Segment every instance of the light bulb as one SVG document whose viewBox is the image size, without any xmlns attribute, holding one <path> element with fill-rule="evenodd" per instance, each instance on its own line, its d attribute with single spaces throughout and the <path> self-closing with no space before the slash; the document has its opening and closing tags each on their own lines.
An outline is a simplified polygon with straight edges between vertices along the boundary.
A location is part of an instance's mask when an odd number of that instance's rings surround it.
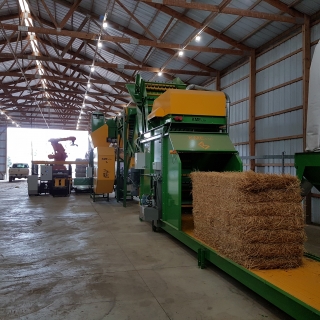
<svg viewBox="0 0 320 320">
<path fill-rule="evenodd" d="M 108 26 L 108 24 L 105 20 L 103 23 L 103 28 L 107 28 Z"/>
<path fill-rule="evenodd" d="M 100 40 L 98 43 L 98 47 L 102 47 L 102 42 Z"/>
<path fill-rule="evenodd" d="M 90 88 L 91 86 L 90 82 L 89 84 L 88 82 L 87 87 Z"/>
<path fill-rule="evenodd" d="M 201 38 L 198 34 L 195 39 L 198 43 L 201 39 Z"/>
<path fill-rule="evenodd" d="M 183 56 L 183 54 L 184 54 L 182 50 L 180 50 L 178 54 L 180 55 L 178 56 Z"/>
<path fill-rule="evenodd" d="M 93 65 L 91 68 L 91 72 L 94 72 L 95 69 Z"/>
<path fill-rule="evenodd" d="M 162 76 L 162 72 L 160 72 L 162 71 L 158 72 L 158 76 Z"/>
</svg>

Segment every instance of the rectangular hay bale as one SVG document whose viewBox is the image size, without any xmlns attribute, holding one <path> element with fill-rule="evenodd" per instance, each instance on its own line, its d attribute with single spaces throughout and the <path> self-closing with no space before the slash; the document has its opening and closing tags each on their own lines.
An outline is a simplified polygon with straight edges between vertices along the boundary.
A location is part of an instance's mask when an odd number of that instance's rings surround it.
<svg viewBox="0 0 320 320">
<path fill-rule="evenodd" d="M 195 172 L 191 173 L 193 188 L 193 214 L 196 237 L 213 247 L 221 254 L 248 268 L 259 268 L 263 269 L 278 268 L 291 268 L 300 266 L 302 262 L 303 250 L 303 244 L 305 240 L 304 221 L 300 192 L 300 182 L 297 178 L 289 175 L 262 174 L 251 172 Z"/>
</svg>

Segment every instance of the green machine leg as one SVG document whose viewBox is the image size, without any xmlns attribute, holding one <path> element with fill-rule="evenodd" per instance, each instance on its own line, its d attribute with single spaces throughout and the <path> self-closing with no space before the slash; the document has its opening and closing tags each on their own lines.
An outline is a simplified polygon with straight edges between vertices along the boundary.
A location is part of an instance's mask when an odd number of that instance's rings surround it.
<svg viewBox="0 0 320 320">
<path fill-rule="evenodd" d="M 208 251 L 204 248 L 199 248 L 198 251 L 198 267 L 202 269 L 206 268 L 206 251 Z"/>
</svg>

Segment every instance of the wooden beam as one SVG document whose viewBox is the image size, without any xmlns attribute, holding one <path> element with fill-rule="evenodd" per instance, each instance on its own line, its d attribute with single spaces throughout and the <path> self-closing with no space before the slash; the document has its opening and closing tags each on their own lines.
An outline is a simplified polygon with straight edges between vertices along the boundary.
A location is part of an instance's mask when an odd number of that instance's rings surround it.
<svg viewBox="0 0 320 320">
<path fill-rule="evenodd" d="M 185 23 L 197 29 L 201 29 L 201 23 L 186 16 L 178 12 L 173 9 L 163 5 L 152 3 L 148 3 L 148 5 L 153 7 L 164 13 L 165 13 L 176 19 Z M 203 30 L 203 32 L 208 34 L 214 37 L 239 49 L 244 51 L 248 51 L 248 52 L 252 50 L 252 48 L 240 43 L 239 43 L 235 40 L 225 35 L 220 32 L 215 30 L 210 27 L 208 27 Z"/>
<path fill-rule="evenodd" d="M 181 7 L 190 9 L 201 10 L 226 14 L 236 15 L 248 17 L 273 21 L 277 21 L 295 24 L 303 24 L 303 19 L 296 17 L 290 17 L 279 15 L 262 12 L 260 12 L 249 10 L 245 10 L 236 8 L 232 8 L 228 7 L 222 8 L 216 5 L 202 3 L 188 2 L 184 0 L 161 0 L 161 4 L 171 6 Z M 159 0 L 140 0 L 140 2 L 153 3 L 159 3 Z"/>
<path fill-rule="evenodd" d="M 54 23 L 56 29 L 57 27 L 58 29 L 58 25 L 55 19 L 50 10 L 47 6 L 45 2 L 45 0 L 41 0 L 41 2 L 46 11 L 50 17 L 51 21 Z"/>
<path fill-rule="evenodd" d="M 25 55 L 17 54 L 17 58 L 27 60 L 44 61 L 55 62 L 61 64 L 73 64 L 91 66 L 92 64 L 92 60 L 76 59 L 60 59 L 55 57 L 43 56 Z M 95 67 L 109 68 L 117 70 L 130 70 L 145 71 L 150 72 L 157 73 L 161 71 L 161 69 L 159 68 L 143 66 L 139 66 L 124 64 L 118 64 L 95 61 Z M 182 74 L 200 76 L 214 76 L 218 73 L 214 72 L 200 71 L 189 70 L 170 69 L 166 69 L 161 72 L 171 74 Z M 7 54 L 0 54 L 0 61 L 5 58 L 7 62 L 10 57 L 13 59 L 12 55 L 7 53 Z M 0 74 L 1 77 L 1 71 Z"/>
<path fill-rule="evenodd" d="M 256 82 L 256 57 L 254 53 L 250 56 L 249 62 L 250 64 L 249 91 L 249 152 L 250 156 L 255 156 L 255 142 L 256 144 L 255 137 L 255 104 Z M 251 159 L 250 162 L 250 169 L 255 172 L 255 159 Z"/>
<path fill-rule="evenodd" d="M 304 14 L 293 8 L 288 7 L 286 4 L 278 0 L 263 0 L 272 6 L 294 17 L 304 18 Z"/>
<path fill-rule="evenodd" d="M 82 0 L 75 0 L 68 12 L 65 16 L 61 22 L 59 27 L 62 29 L 65 25 L 76 9 L 79 5 Z"/>
<path fill-rule="evenodd" d="M 303 151 L 305 150 L 306 146 L 306 136 L 307 116 L 308 104 L 309 82 L 310 71 L 311 57 L 311 46 L 310 42 L 311 42 L 310 19 L 306 17 L 305 19 L 305 23 L 302 27 L 302 31 L 303 39 L 302 43 L 303 47 L 303 103 Z"/>
<path fill-rule="evenodd" d="M 140 34 L 113 21 L 109 20 L 108 24 L 112 28 L 119 30 L 125 34 L 126 34 L 133 38 L 138 39 L 148 39 L 148 38 Z M 179 59 L 187 64 L 189 64 L 197 67 L 203 70 L 205 70 L 209 72 L 214 72 L 218 71 L 211 67 L 209 67 L 202 63 L 193 59 L 192 59 L 185 56 L 179 58 Z M 84 15 L 90 15 L 92 19 L 96 19 L 94 20 L 100 21 L 100 16 L 87 9 L 83 7 L 79 6 L 76 11 Z M 72 6 L 69 2 L 61 0 L 55 0 L 55 3 L 57 3 L 63 6 L 70 8 Z M 176 52 L 175 50 L 164 48 L 160 48 L 158 49 L 170 55 L 174 55 Z M 127 59 L 128 61 L 131 59 Z"/>
<path fill-rule="evenodd" d="M 120 0 L 115 0 L 118 5 L 136 22 L 146 33 L 150 35 L 153 40 L 157 41 L 157 39 L 155 35 L 146 27 L 144 25 L 138 18 L 136 18 L 134 14 L 128 9 L 127 8 Z"/>
<path fill-rule="evenodd" d="M 65 36 L 73 38 L 77 38 L 87 40 L 93 40 L 98 41 L 97 34 L 93 33 L 89 33 L 76 31 L 62 30 L 34 27 L 21 26 L 6 24 L 1 23 L 1 27 L 6 30 L 16 31 L 33 32 L 37 34 L 53 35 L 60 36 Z M 105 41 L 115 43 L 123 43 L 135 45 L 139 45 L 160 48 L 164 48 L 177 50 L 181 50 L 181 44 L 175 43 L 170 43 L 160 42 L 149 40 L 139 39 L 135 39 L 123 37 L 117 37 L 106 35 L 101 35 L 100 41 Z M 243 56 L 241 55 L 249 54 L 240 50 L 216 48 L 202 46 L 188 45 L 183 49 L 185 50 L 214 53 L 236 55 Z"/>
<path fill-rule="evenodd" d="M 220 71 L 216 77 L 216 90 L 220 91 L 221 89 L 221 78 Z"/>
</svg>

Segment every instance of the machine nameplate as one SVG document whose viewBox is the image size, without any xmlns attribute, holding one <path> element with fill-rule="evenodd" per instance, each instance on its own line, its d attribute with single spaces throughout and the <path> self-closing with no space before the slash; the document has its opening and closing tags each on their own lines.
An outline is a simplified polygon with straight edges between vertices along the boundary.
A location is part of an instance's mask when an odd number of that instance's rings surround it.
<svg viewBox="0 0 320 320">
<path fill-rule="evenodd" d="M 191 135 L 193 136 L 188 136 L 189 140 L 213 140 L 213 137 L 211 136 L 199 136 Z"/>
</svg>

